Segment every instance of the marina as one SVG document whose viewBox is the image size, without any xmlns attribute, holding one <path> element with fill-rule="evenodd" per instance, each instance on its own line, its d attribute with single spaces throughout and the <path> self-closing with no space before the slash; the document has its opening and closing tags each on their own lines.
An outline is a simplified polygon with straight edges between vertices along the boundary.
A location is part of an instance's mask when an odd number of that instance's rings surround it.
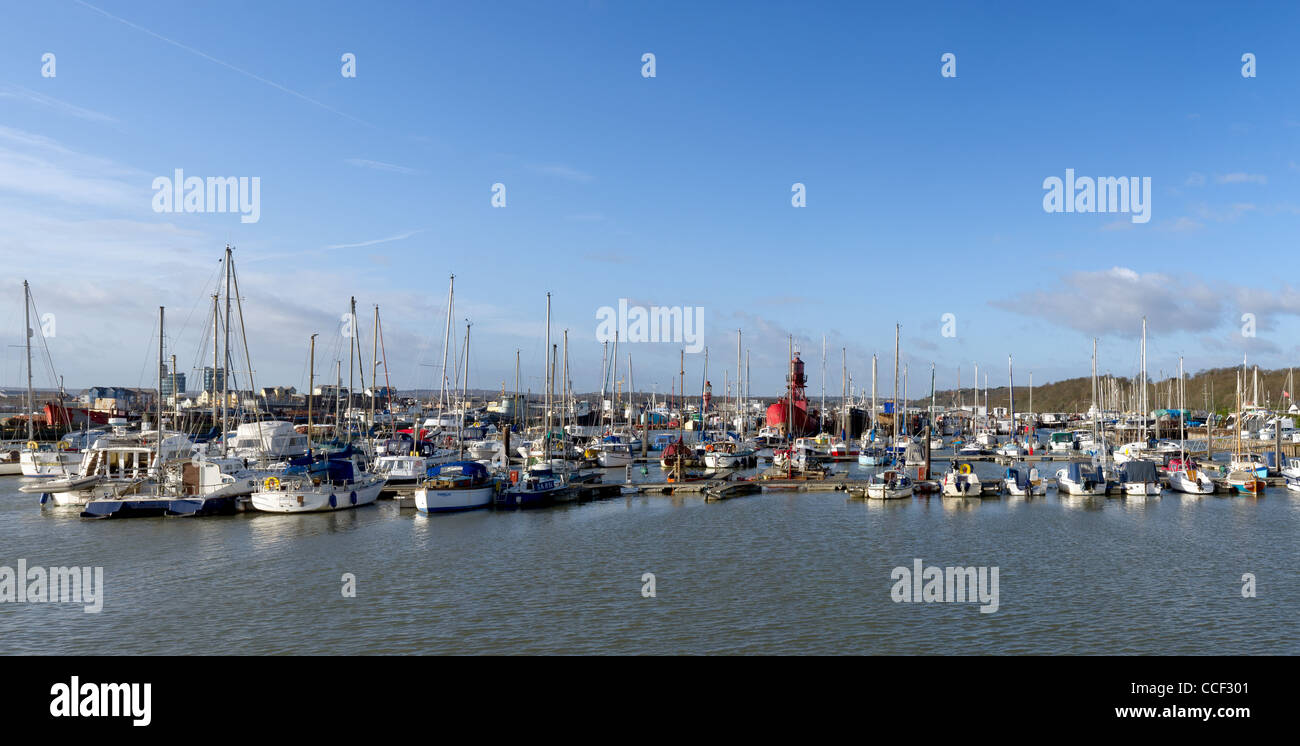
<svg viewBox="0 0 1300 746">
<path fill-rule="evenodd" d="M 8 270 L 0 286 L 0 654 L 37 657 L 48 670 L 9 676 L 40 728 L 62 728 L 60 717 L 109 717 L 109 697 L 130 695 L 141 728 L 194 730 L 196 697 L 233 693 L 232 727 L 300 736 L 339 717 L 253 707 L 276 728 L 254 726 L 245 705 L 347 698 L 362 683 L 422 692 L 432 655 L 922 655 L 926 659 L 868 663 L 899 690 L 934 691 L 972 665 L 996 670 L 984 689 L 1013 696 L 1002 710 L 975 696 L 907 706 L 899 714 L 926 724 L 933 706 L 1002 726 L 1033 714 L 1120 723 L 1120 706 L 1146 704 L 1131 683 L 1178 684 L 1169 699 L 1238 712 L 1240 701 L 1182 690 L 1193 681 L 1265 685 L 1231 669 L 1248 656 L 1296 655 L 1300 584 L 1300 403 L 1296 388 L 1300 301 L 1291 272 L 1300 187 L 1289 32 L 1300 9 L 1145 4 L 1080 12 L 972 4 L 754 3 L 340 3 L 150 4 L 16 3 L 0 28 L 0 249 Z M 1160 656 L 1089 679 L 1066 656 Z M 471 661 L 487 680 L 457 680 L 492 693 L 515 682 Z M 385 711 L 339 713 L 372 736 Z M 1172 662 L 1216 654 L 1226 659 L 1188 676 Z"/>
</svg>

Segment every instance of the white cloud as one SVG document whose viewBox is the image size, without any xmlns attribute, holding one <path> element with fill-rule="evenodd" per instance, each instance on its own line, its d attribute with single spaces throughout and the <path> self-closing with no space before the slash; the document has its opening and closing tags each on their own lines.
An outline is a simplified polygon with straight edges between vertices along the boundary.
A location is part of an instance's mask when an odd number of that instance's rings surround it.
<svg viewBox="0 0 1300 746">
<path fill-rule="evenodd" d="M 83 108 L 50 96 L 20 86 L 6 85 L 0 88 L 0 98 L 8 98 L 25 101 L 65 114 L 90 121 L 108 124 L 115 124 L 118 120 L 111 116 L 95 111 Z"/>
<path fill-rule="evenodd" d="M 588 173 L 564 164 L 530 164 L 528 168 L 539 173 L 555 176 L 568 180 L 578 182 L 590 182 L 594 180 L 594 176 Z"/>
<path fill-rule="evenodd" d="M 1267 176 L 1262 174 L 1252 174 L 1241 172 L 1235 172 L 1226 174 L 1216 175 L 1215 179 L 1217 183 L 1224 184 L 1252 183 L 1267 184 Z"/>
<path fill-rule="evenodd" d="M 1166 331 L 1187 331 L 1202 332 L 1215 328 L 1227 320 L 1221 292 L 1192 277 L 1179 277 L 1158 273 L 1141 273 L 1129 268 L 1116 266 L 1108 270 L 1073 272 L 1055 283 L 1052 292 L 1034 291 L 1009 300 L 990 302 L 993 306 L 1043 319 L 1094 336 L 1114 335 L 1131 338 L 1140 335 L 1142 317 L 1147 317 L 1151 326 Z"/>
<path fill-rule="evenodd" d="M 398 173 L 409 174 L 416 174 L 421 172 L 416 169 L 407 167 L 378 161 L 354 158 L 344 160 L 345 163 L 354 166 L 376 170 Z"/>
</svg>

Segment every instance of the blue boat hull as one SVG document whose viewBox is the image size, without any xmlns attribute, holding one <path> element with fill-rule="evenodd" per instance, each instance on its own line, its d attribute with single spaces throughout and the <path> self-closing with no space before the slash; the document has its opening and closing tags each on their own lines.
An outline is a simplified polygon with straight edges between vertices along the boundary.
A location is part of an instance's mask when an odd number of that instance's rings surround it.
<svg viewBox="0 0 1300 746">
<path fill-rule="evenodd" d="M 81 514 L 82 518 L 131 518 L 154 517 L 233 515 L 237 512 L 237 499 L 233 495 L 214 498 L 192 497 L 162 498 L 152 497 L 118 500 L 94 500 L 87 504 Z"/>
<path fill-rule="evenodd" d="M 498 508 L 515 509 L 523 509 L 546 506 L 552 504 L 555 496 L 560 490 L 550 490 L 538 492 L 506 492 L 498 494 L 495 498 L 494 506 Z"/>
</svg>

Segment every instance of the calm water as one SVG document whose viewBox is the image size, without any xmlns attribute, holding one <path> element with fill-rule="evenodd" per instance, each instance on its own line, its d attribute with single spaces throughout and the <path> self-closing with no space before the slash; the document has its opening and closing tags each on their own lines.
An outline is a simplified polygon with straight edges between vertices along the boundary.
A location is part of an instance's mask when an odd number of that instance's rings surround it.
<svg viewBox="0 0 1300 746">
<path fill-rule="evenodd" d="M 73 604 L 0 604 L 0 652 L 46 654 L 203 653 L 207 654 L 508 653 L 1259 654 L 1300 652 L 1295 623 L 1300 597 L 1297 571 L 1300 494 L 1273 487 L 1263 498 L 1165 496 L 1146 500 L 1066 497 L 961 499 L 924 497 L 885 502 L 851 500 L 844 493 L 774 491 L 714 504 L 693 496 L 631 496 L 527 512 L 479 512 L 430 517 L 399 510 L 391 501 L 358 510 L 303 516 L 248 514 L 227 518 L 85 521 L 74 510 L 40 509 L 37 496 L 18 493 L 19 477 L 0 477 L 0 565 L 103 566 L 104 611 L 89 615 Z M 935 565 L 998 566 L 1000 610 L 982 615 L 974 603 L 893 603 L 890 572 L 916 558 Z M 357 575 L 357 597 L 345 600 L 340 592 L 344 572 Z M 1242 574 L 1255 573 L 1258 598 L 1241 598 Z M 641 575 L 655 572 L 658 596 L 643 599 Z M 1000 475 L 998 466 L 980 464 L 981 473 Z"/>
</svg>

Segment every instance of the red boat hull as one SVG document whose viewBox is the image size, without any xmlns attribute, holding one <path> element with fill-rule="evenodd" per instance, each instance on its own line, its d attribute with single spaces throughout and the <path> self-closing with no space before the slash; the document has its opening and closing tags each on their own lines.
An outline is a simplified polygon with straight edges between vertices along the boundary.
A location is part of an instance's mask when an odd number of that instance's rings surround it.
<svg viewBox="0 0 1300 746">
<path fill-rule="evenodd" d="M 783 397 L 766 409 L 766 424 L 771 427 L 778 427 L 788 432 L 792 431 L 795 436 L 815 434 L 818 428 L 816 418 L 809 414 L 807 410 L 807 402 L 796 400 L 793 407 L 793 428 L 786 430 L 786 423 L 791 411 L 788 398 Z"/>
</svg>

